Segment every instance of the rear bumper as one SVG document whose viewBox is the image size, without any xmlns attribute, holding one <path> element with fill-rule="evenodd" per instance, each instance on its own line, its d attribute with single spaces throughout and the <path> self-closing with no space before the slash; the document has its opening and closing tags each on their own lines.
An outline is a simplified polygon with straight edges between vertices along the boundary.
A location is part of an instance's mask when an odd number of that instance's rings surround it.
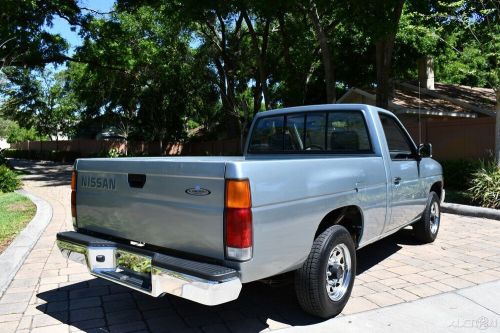
<svg viewBox="0 0 500 333">
<path fill-rule="evenodd" d="M 242 285 L 237 271 L 226 267 L 203 263 L 174 257 L 90 236 L 76 232 L 62 232 L 57 234 L 57 244 L 63 255 L 69 259 L 86 265 L 92 275 L 102 278 L 155 297 L 171 294 L 206 305 L 216 305 L 235 300 L 239 295 Z"/>
</svg>

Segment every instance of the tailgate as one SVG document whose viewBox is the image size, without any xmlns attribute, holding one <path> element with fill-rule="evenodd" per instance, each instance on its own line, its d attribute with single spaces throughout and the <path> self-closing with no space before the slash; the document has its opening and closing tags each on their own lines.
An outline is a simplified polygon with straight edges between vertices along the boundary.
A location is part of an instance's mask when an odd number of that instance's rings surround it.
<svg viewBox="0 0 500 333">
<path fill-rule="evenodd" d="M 208 161 L 199 161 L 185 156 L 184 158 L 134 158 L 112 159 L 85 159 L 77 161 L 76 168 L 78 173 L 77 186 L 77 227 L 113 236 L 166 248 L 220 259 L 224 259 L 224 246 L 223 239 L 224 231 L 223 214 L 224 210 L 225 162 L 220 160 Z"/>
</svg>

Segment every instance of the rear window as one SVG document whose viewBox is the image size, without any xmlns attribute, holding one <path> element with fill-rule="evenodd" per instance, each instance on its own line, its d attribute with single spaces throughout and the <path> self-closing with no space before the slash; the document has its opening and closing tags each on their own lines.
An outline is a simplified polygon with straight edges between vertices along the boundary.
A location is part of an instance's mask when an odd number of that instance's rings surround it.
<svg viewBox="0 0 500 333">
<path fill-rule="evenodd" d="M 319 153 L 362 154 L 371 153 L 372 149 L 365 120 L 363 114 L 358 111 L 340 111 L 322 112 L 316 111 L 307 113 L 297 113 L 260 118 L 254 127 L 248 151 L 252 153 Z"/>
</svg>

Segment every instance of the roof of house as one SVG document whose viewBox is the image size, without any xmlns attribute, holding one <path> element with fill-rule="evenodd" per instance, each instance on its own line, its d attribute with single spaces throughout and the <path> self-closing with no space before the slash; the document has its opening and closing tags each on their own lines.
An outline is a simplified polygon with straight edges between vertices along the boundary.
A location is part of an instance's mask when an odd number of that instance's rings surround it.
<svg viewBox="0 0 500 333">
<path fill-rule="evenodd" d="M 389 102 L 389 109 L 395 113 L 414 114 L 425 114 L 435 116 L 442 116 L 474 118 L 480 116 L 494 116 L 496 99 L 493 89 L 468 87 L 459 85 L 444 84 L 436 83 L 435 90 L 430 90 L 418 87 L 418 83 L 402 81 L 395 82 L 394 95 L 393 99 Z M 355 100 L 356 95 L 362 96 L 366 102 L 371 102 L 375 104 L 376 97 L 373 89 L 368 90 L 364 90 L 357 88 L 352 88 L 338 100 L 337 103 L 350 103 Z"/>
</svg>

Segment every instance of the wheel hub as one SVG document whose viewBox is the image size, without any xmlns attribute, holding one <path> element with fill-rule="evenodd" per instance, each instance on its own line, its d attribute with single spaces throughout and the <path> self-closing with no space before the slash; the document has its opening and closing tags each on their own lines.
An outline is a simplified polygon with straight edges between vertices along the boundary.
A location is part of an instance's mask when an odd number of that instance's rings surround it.
<svg viewBox="0 0 500 333">
<path fill-rule="evenodd" d="M 331 274 L 330 276 L 334 279 L 340 279 L 343 275 L 344 272 L 342 266 L 336 263 L 333 265 L 328 267 Z"/>
<path fill-rule="evenodd" d="M 433 202 L 430 212 L 430 229 L 432 234 L 435 234 L 437 231 L 439 227 L 440 221 L 440 216 L 439 205 L 437 202 Z"/>
<path fill-rule="evenodd" d="M 332 301 L 339 301 L 344 295 L 348 289 L 352 278 L 351 267 L 351 258 L 349 250 L 346 245 L 341 243 L 335 246 L 330 253 L 326 269 L 326 290 L 329 297 Z"/>
</svg>

